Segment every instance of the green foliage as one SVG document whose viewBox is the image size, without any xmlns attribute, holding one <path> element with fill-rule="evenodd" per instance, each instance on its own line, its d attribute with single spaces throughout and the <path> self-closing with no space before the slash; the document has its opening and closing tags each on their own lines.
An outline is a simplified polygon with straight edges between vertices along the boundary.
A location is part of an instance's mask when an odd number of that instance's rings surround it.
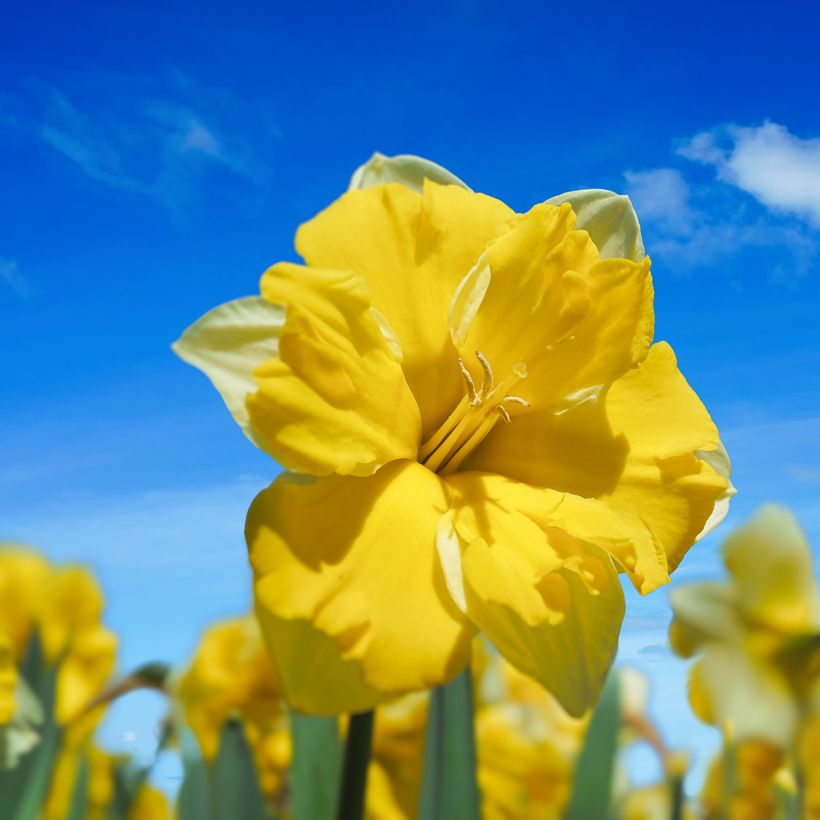
<svg viewBox="0 0 820 820">
<path fill-rule="evenodd" d="M 213 768 L 212 777 L 213 803 L 215 818 L 235 818 L 235 820 L 264 820 L 267 816 L 264 797 L 260 788 L 250 748 L 245 738 L 244 731 L 239 720 L 231 719 L 224 726 L 219 749 Z"/>
<path fill-rule="evenodd" d="M 609 676 L 600 700 L 592 715 L 583 748 L 577 762 L 570 804 L 566 816 L 568 820 L 589 820 L 594 817 L 603 820 L 610 816 L 614 773 L 621 722 L 621 706 L 619 677 L 616 672 Z"/>
<path fill-rule="evenodd" d="M 293 757 L 290 776 L 292 808 L 294 820 L 332 820 L 336 812 L 336 804 L 340 786 L 341 764 L 341 749 L 338 722 L 335 717 L 306 716 L 293 712 L 289 715 L 293 747 Z"/>
<path fill-rule="evenodd" d="M 62 731 L 55 721 L 54 714 L 56 679 L 56 666 L 49 666 L 45 661 L 39 636 L 35 630 L 28 644 L 20 670 L 20 676 L 42 709 L 42 720 L 39 726 L 40 739 L 38 744 L 26 754 L 22 755 L 13 769 L 0 773 L 0 804 L 8 820 L 30 820 L 38 815 L 47 794 L 61 739 Z"/>
<path fill-rule="evenodd" d="M 177 807 L 179 820 L 218 820 L 225 817 L 234 820 L 267 820 L 271 816 L 266 807 L 265 799 L 260 787 L 250 748 L 246 740 L 241 723 L 238 719 L 230 719 L 224 726 L 217 755 L 212 765 L 208 766 L 191 731 L 184 727 L 180 730 L 180 748 L 185 776 L 178 796 Z"/>
<path fill-rule="evenodd" d="M 428 718 L 419 816 L 421 820 L 476 820 L 480 814 L 480 798 L 476 777 L 476 756 L 474 726 L 474 713 L 471 677 L 469 667 L 452 682 L 431 692 Z"/>
</svg>

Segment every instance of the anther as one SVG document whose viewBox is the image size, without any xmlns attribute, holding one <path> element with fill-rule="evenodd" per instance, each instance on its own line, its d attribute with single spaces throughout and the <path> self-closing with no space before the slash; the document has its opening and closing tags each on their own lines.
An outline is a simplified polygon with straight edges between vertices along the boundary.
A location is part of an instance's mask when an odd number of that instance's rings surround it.
<svg viewBox="0 0 820 820">
<path fill-rule="evenodd" d="M 525 399 L 521 397 L 512 395 L 509 395 L 504 397 L 501 401 L 504 402 L 510 402 L 518 404 L 525 407 L 529 407 L 530 403 Z"/>
<path fill-rule="evenodd" d="M 478 350 L 476 350 L 475 355 L 481 365 L 484 372 L 484 378 L 480 393 L 481 395 L 486 397 L 492 390 L 494 381 L 492 368 L 487 358 Z"/>
<path fill-rule="evenodd" d="M 498 404 L 495 408 L 500 415 L 507 423 L 511 423 L 512 419 L 508 411 L 502 404 Z"/>
<path fill-rule="evenodd" d="M 462 359 L 458 358 L 457 360 L 459 368 L 465 381 L 469 395 L 471 404 L 477 403 L 478 397 L 474 382 L 470 373 L 466 367 Z"/>
</svg>

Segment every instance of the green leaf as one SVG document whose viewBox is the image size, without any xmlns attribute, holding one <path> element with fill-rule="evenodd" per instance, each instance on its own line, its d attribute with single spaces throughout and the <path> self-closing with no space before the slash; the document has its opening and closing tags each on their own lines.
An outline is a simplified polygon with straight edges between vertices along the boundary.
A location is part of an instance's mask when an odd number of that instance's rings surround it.
<svg viewBox="0 0 820 820">
<path fill-rule="evenodd" d="M 40 730 L 40 743 L 20 759 L 14 770 L 0 773 L 0 804 L 3 810 L 3 819 L 28 820 L 39 815 L 49 787 L 62 735 L 62 728 L 55 722 L 54 713 L 57 667 L 45 664 L 39 639 L 35 631 L 29 643 L 20 669 L 42 708 L 43 721 Z"/>
<path fill-rule="evenodd" d="M 480 814 L 480 796 L 476 779 L 476 759 L 472 686 L 469 667 L 448 685 L 432 690 L 429 707 L 419 817 L 423 820 L 476 820 Z"/>
<path fill-rule="evenodd" d="M 240 722 L 232 718 L 224 725 L 219 749 L 214 765 L 212 775 L 213 779 L 214 813 L 215 818 L 231 818 L 231 820 L 265 820 L 267 815 L 264 797 L 259 787 L 257 774 L 249 747 Z"/>
<path fill-rule="evenodd" d="M 71 801 L 67 820 L 86 820 L 88 808 L 89 776 L 89 761 L 87 755 L 83 755 L 80 760 L 72 793 Z"/>
<path fill-rule="evenodd" d="M 290 728 L 293 746 L 293 757 L 290 776 L 293 815 L 295 820 L 330 820 L 334 817 L 341 773 L 341 749 L 338 722 L 335 717 L 306 716 L 291 711 L 290 718 Z"/>
<path fill-rule="evenodd" d="M 180 753 L 183 766 L 183 779 L 177 799 L 177 810 L 178 820 L 208 820 L 212 817 L 211 808 L 211 794 L 207 766 L 193 732 L 186 727 L 180 727 L 179 734 Z"/>
<path fill-rule="evenodd" d="M 32 632 L 19 666 L 19 673 L 35 692 L 39 693 L 46 681 L 48 670 L 43 653 L 39 631 L 35 628 Z"/>
<path fill-rule="evenodd" d="M 588 820 L 592 818 L 607 818 L 610 814 L 610 806 L 613 788 L 613 778 L 618 748 L 621 712 L 619 676 L 614 672 L 609 678 L 604 688 L 599 702 L 592 715 L 582 751 L 579 757 L 575 772 L 571 801 L 566 816 L 567 820 Z"/>
</svg>

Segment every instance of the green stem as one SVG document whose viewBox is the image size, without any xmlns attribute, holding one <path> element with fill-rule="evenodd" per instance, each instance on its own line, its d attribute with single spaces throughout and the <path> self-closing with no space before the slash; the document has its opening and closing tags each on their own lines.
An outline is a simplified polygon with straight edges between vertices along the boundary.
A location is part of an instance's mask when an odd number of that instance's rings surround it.
<svg viewBox="0 0 820 820">
<path fill-rule="evenodd" d="M 366 782 L 371 750 L 371 745 L 374 715 L 373 711 L 351 715 L 345 747 L 341 784 L 336 814 L 337 820 L 361 820 L 364 815 Z"/>
<path fill-rule="evenodd" d="M 474 713 L 471 675 L 469 668 L 450 683 L 431 692 L 428 714 L 424 764 L 419 815 L 420 820 L 477 820 L 480 815 L 480 798 L 476 778 L 476 755 L 474 725 Z"/>
</svg>

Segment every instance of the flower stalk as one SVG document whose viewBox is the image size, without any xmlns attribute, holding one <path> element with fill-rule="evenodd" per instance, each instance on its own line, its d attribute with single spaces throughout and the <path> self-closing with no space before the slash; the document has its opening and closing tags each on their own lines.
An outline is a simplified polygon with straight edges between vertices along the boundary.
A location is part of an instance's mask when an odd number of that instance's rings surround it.
<svg viewBox="0 0 820 820">
<path fill-rule="evenodd" d="M 365 797 L 368 767 L 370 759 L 374 716 L 373 710 L 351 715 L 345 747 L 342 777 L 336 814 L 337 820 L 360 820 L 364 817 Z"/>
</svg>

